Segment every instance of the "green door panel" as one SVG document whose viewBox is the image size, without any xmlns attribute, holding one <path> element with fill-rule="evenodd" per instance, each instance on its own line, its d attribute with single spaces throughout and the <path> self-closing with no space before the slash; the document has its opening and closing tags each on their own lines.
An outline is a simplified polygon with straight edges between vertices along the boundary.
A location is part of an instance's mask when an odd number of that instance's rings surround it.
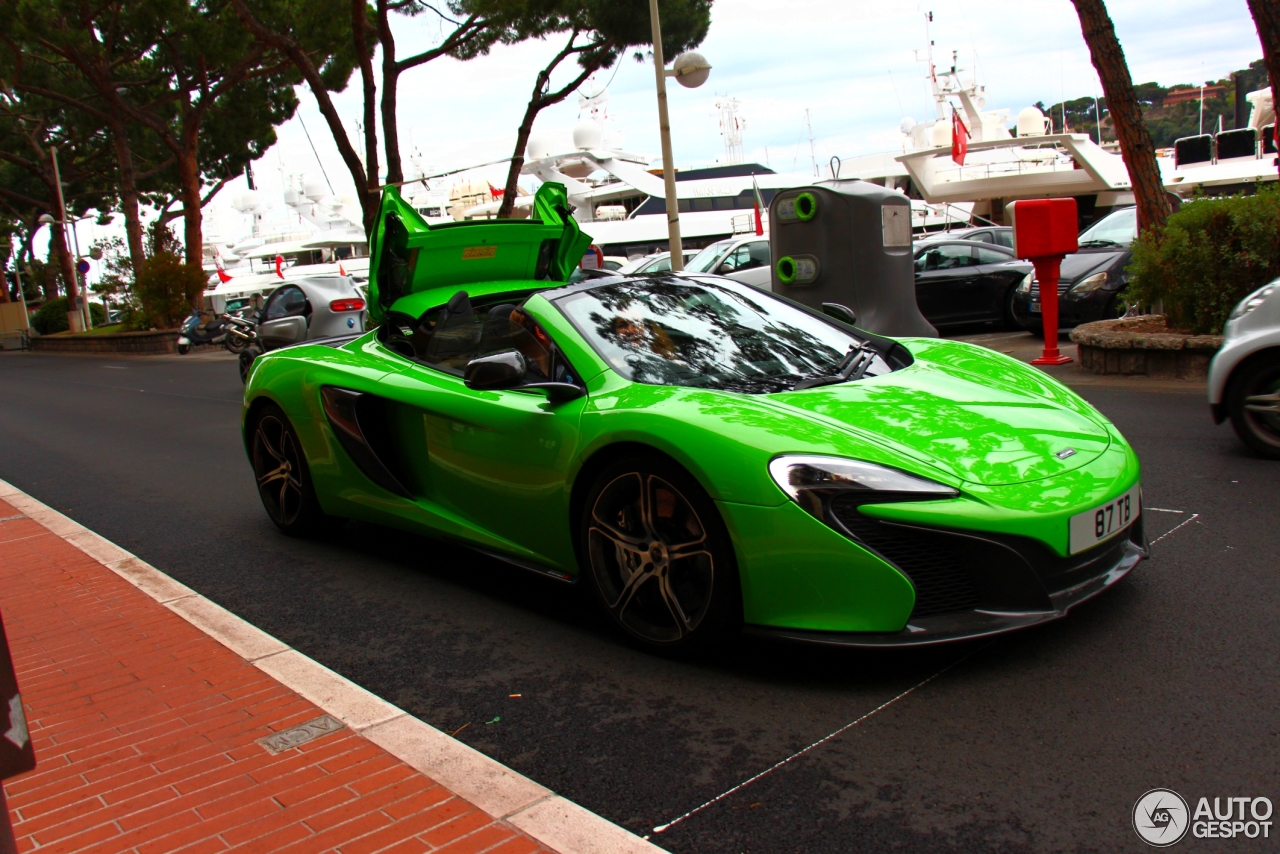
<svg viewBox="0 0 1280 854">
<path fill-rule="evenodd" d="M 380 395 L 394 402 L 392 427 L 422 497 L 477 531 L 520 544 L 536 559 L 576 573 L 569 523 L 567 477 L 578 447 L 578 426 L 584 399 L 552 404 L 542 391 L 474 391 L 467 388 L 460 377 L 406 361 L 403 367 L 380 381 Z"/>
<path fill-rule="evenodd" d="M 815 519 L 792 502 L 774 508 L 717 502 L 735 543 L 743 593 L 744 619 L 749 624 L 814 630 L 896 632 L 904 628 L 915 602 L 913 584 L 896 569 Z"/>
</svg>

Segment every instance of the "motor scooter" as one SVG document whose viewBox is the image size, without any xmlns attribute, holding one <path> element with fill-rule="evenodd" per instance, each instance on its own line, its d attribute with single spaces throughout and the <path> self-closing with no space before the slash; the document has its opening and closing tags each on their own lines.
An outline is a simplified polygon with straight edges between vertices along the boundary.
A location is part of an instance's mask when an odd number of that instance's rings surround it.
<svg viewBox="0 0 1280 854">
<path fill-rule="evenodd" d="M 216 316 L 209 312 L 193 310 L 181 327 L 177 341 L 177 349 L 180 354 L 186 354 L 194 344 L 220 344 L 224 342 L 227 333 L 225 316 Z"/>
</svg>

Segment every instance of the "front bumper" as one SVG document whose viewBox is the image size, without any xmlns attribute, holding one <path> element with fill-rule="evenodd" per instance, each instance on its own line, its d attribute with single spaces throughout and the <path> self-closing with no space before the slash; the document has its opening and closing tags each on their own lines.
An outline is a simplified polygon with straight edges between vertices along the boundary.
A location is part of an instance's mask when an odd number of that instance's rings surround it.
<svg viewBox="0 0 1280 854">
<path fill-rule="evenodd" d="M 1117 291 L 1101 289 L 1090 292 L 1078 294 L 1068 291 L 1059 295 L 1059 328 L 1068 328 L 1099 320 L 1110 319 L 1111 305 Z M 1031 312 L 1032 293 L 1015 292 L 1012 307 L 1014 316 L 1017 322 L 1026 329 L 1040 329 L 1043 323 L 1042 312 Z"/>
<path fill-rule="evenodd" d="M 1031 538 L 915 526 L 841 513 L 850 536 L 902 571 L 916 587 L 916 605 L 904 629 L 896 632 L 834 632 L 748 625 L 747 633 L 818 644 L 853 647 L 917 647 L 980 638 L 1022 629 L 1064 617 L 1070 609 L 1111 587 L 1149 555 L 1141 514 L 1127 530 L 1093 549 L 1065 559 Z"/>
</svg>

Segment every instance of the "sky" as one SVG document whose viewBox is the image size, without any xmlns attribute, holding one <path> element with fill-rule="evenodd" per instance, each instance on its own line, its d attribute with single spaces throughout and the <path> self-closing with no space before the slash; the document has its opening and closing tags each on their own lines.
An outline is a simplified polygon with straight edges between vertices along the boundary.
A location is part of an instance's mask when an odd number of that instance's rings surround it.
<svg viewBox="0 0 1280 854">
<path fill-rule="evenodd" d="M 1009 108 L 1012 116 L 1029 104 L 1102 94 L 1071 0 L 938 0 L 934 2 L 822 0 L 714 0 L 709 36 L 698 49 L 712 66 L 710 78 L 700 89 L 668 88 L 676 167 L 686 169 L 725 161 L 716 101 L 728 97 L 738 99 L 747 161 L 761 162 L 780 172 L 811 172 L 814 159 L 824 169 L 832 156 L 848 157 L 900 148 L 899 124 L 906 115 L 922 121 L 934 118 L 925 78 L 926 12 L 931 10 L 935 63 L 949 66 L 956 50 L 959 66 L 987 87 L 987 109 Z M 400 81 L 400 135 L 406 160 L 415 149 L 428 173 L 509 157 L 536 73 L 560 47 L 555 41 L 499 46 L 488 55 L 465 63 L 444 58 L 407 72 Z M 1108 5 L 1135 82 L 1196 83 L 1220 78 L 1262 56 L 1245 0 L 1112 0 Z M 327 180 L 338 195 L 354 188 L 311 92 L 301 87 L 299 114 L 278 129 L 278 143 L 253 165 L 262 197 L 271 207 L 267 223 L 284 228 L 297 222 L 280 201 L 286 179 Z M 608 112 L 626 150 L 660 158 L 654 72 L 651 60 L 637 62 L 628 55 L 599 77 L 608 87 Z M 231 207 L 246 185 L 242 177 L 228 184 L 206 210 L 206 236 L 232 242 L 248 235 L 249 219 Z M 578 98 L 573 96 L 538 116 L 533 133 L 559 140 L 566 149 L 579 114 Z M 421 17 L 396 21 L 398 49 L 402 56 L 438 43 L 441 27 Z M 358 78 L 334 99 L 354 141 L 361 108 Z M 506 165 L 475 171 L 474 177 L 502 185 Z M 80 225 L 82 250 L 97 236 L 117 228 Z M 573 77 L 568 66 L 551 83 L 558 88 Z"/>
</svg>

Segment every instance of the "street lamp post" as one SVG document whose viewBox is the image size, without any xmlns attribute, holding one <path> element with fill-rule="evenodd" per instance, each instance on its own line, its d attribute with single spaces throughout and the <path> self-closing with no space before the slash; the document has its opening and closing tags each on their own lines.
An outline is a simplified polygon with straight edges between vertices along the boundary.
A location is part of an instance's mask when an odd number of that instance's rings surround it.
<svg viewBox="0 0 1280 854">
<path fill-rule="evenodd" d="M 677 194 L 670 135 L 670 129 L 665 78 L 671 76 L 687 88 L 695 88 L 705 82 L 710 72 L 710 66 L 699 53 L 687 52 L 677 57 L 672 70 L 666 71 L 662 47 L 660 22 L 657 0 L 649 0 L 658 106 L 665 192 L 665 204 L 667 213 L 671 269 L 678 272 L 684 269 Z"/>
<path fill-rule="evenodd" d="M 73 281 L 68 283 L 68 297 L 70 302 L 68 314 L 68 321 L 72 331 L 80 331 L 89 328 L 86 322 L 88 311 L 87 299 L 85 299 L 83 307 L 77 303 L 79 287 L 79 273 L 73 263 Z M 56 146 L 50 146 L 51 155 L 61 219 L 55 220 L 47 214 L 41 216 L 39 221 L 51 224 L 55 222 L 64 227 L 64 234 L 63 243 L 65 248 L 65 229 L 67 225 L 67 214 L 60 175 Z M 80 318 L 80 330 L 76 329 L 76 324 L 71 321 L 77 313 Z M 73 238 L 76 243 L 76 260 L 79 261 L 78 238 L 74 234 L 73 228 Z"/>
</svg>

